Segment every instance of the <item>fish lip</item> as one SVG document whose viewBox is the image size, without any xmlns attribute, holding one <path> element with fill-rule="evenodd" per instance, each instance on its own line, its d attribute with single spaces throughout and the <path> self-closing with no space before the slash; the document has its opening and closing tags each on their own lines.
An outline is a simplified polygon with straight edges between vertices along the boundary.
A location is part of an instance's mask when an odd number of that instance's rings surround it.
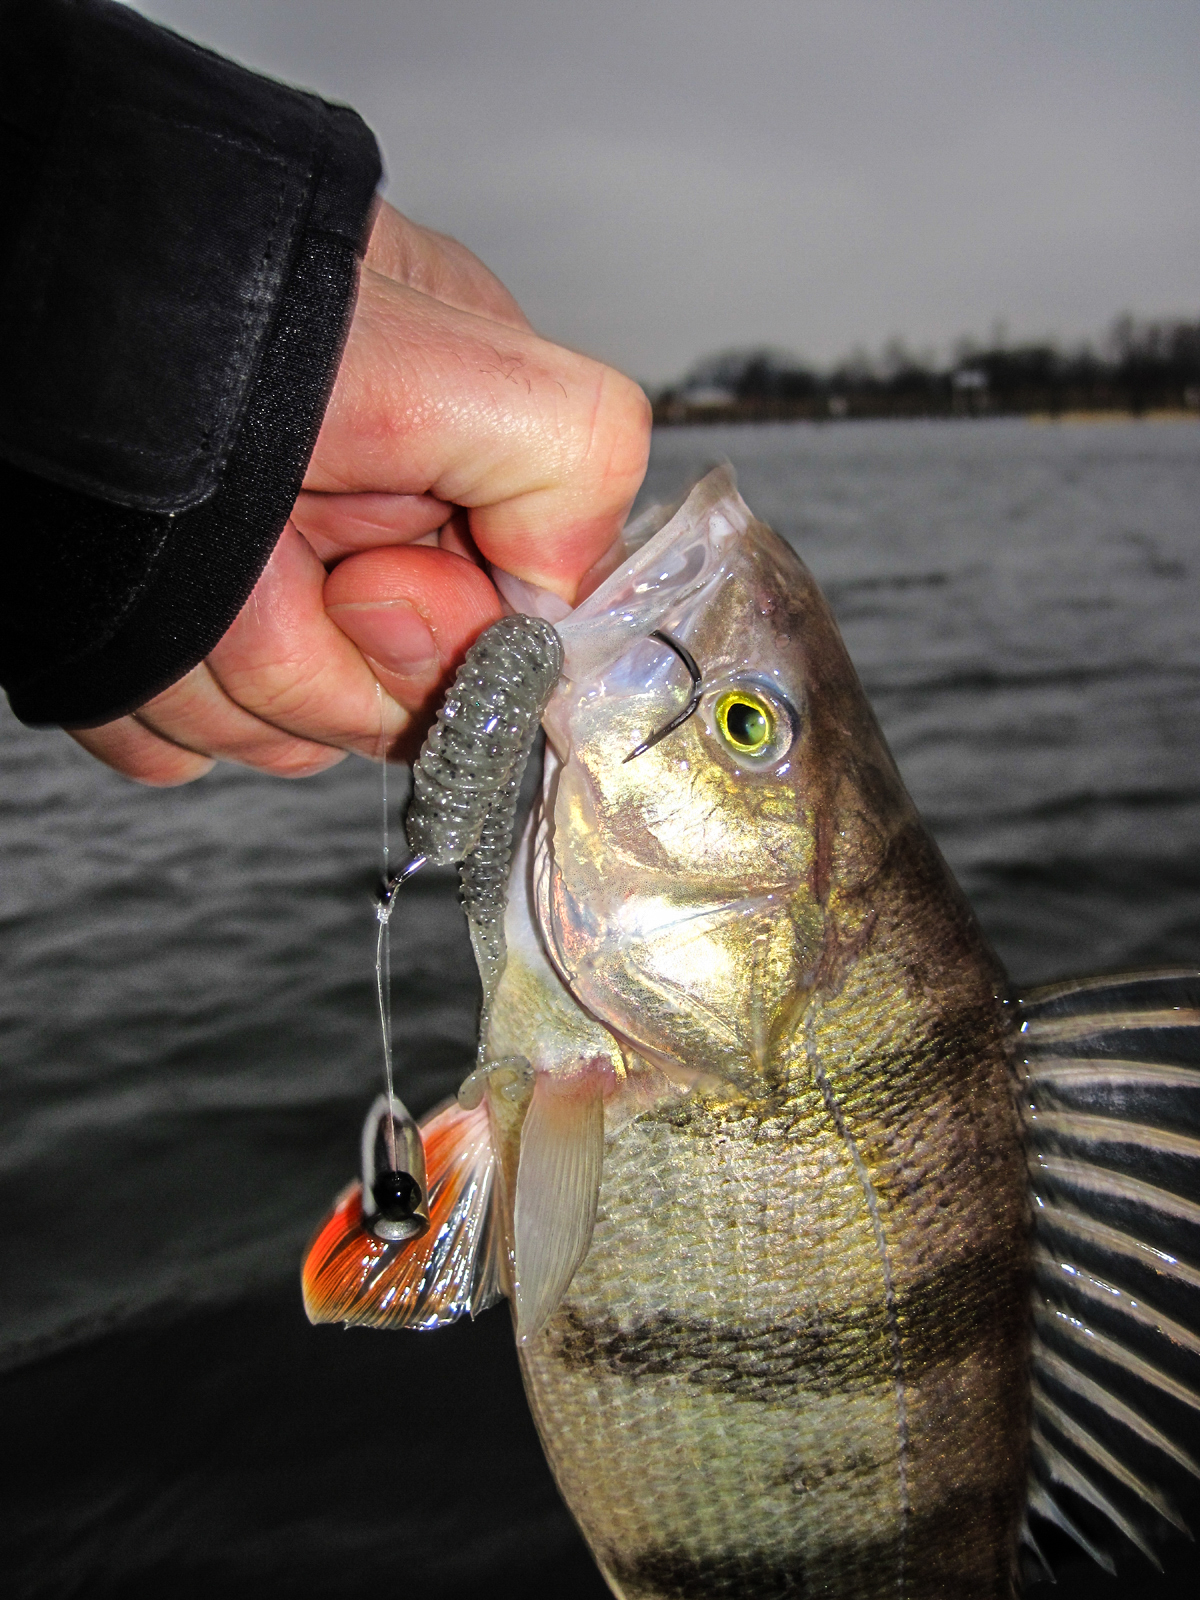
<svg viewBox="0 0 1200 1600">
<path fill-rule="evenodd" d="M 556 596 L 554 621 L 564 652 L 562 676 L 541 718 L 547 740 L 564 766 L 570 759 L 572 744 L 565 702 L 569 700 L 570 686 L 602 671 L 643 640 L 669 625 L 675 634 L 686 619 L 673 620 L 674 614 L 686 608 L 689 612 L 708 585 L 719 578 L 729 553 L 756 522 L 738 493 L 733 469 L 727 462 L 707 474 L 664 521 L 572 609 L 563 614 Z M 522 603 L 541 615 L 543 597 L 518 584 L 526 594 Z M 630 525 L 637 536 L 638 524 L 655 515 L 656 507 Z"/>
<path fill-rule="evenodd" d="M 737 490 L 733 469 L 727 463 L 706 475 L 692 490 L 680 507 L 571 611 L 555 623 L 565 650 L 564 681 L 577 681 L 621 656 L 634 642 L 667 625 L 673 612 L 694 599 L 721 569 L 727 554 L 756 522 Z M 554 704 L 552 699 L 546 726 L 549 733 Z"/>
</svg>

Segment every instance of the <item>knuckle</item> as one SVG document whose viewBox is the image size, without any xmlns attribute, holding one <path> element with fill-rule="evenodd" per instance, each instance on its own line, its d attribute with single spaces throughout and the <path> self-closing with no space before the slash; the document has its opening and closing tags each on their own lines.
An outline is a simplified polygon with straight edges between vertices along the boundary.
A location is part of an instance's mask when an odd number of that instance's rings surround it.
<svg viewBox="0 0 1200 1600">
<path fill-rule="evenodd" d="M 584 457 L 587 467 L 617 495 L 624 493 L 630 481 L 640 483 L 648 461 L 651 427 L 651 409 L 647 397 L 637 384 L 613 368 L 601 368 Z"/>
<path fill-rule="evenodd" d="M 269 666 L 262 662 L 241 680 L 235 675 L 222 676 L 223 686 L 237 704 L 271 729 L 270 736 L 242 747 L 231 759 L 282 776 L 306 776 L 338 762 L 347 751 L 360 749 L 369 754 L 378 742 L 378 708 L 371 692 L 364 698 L 361 684 L 348 681 L 339 663 L 310 653 L 275 659 Z"/>
<path fill-rule="evenodd" d="M 245 764 L 270 775 L 286 779 L 297 779 L 315 775 L 343 761 L 346 755 L 346 751 L 330 748 L 323 748 L 317 753 L 309 743 L 301 743 L 291 748 L 264 753 L 252 759 L 243 758 Z"/>
<path fill-rule="evenodd" d="M 652 410 L 649 399 L 638 384 L 618 374 L 620 389 L 617 405 L 618 417 L 614 441 L 614 459 L 619 462 L 622 472 L 638 472 L 639 479 L 645 468 L 649 451 L 652 422 Z"/>
<path fill-rule="evenodd" d="M 308 651 L 265 656 L 241 666 L 222 662 L 221 682 L 234 701 L 255 716 L 272 725 L 279 725 L 282 720 L 305 716 L 320 699 L 321 665 Z"/>
<path fill-rule="evenodd" d="M 68 730 L 69 736 L 93 757 L 128 780 L 153 788 L 175 787 L 204 776 L 215 764 L 210 757 L 192 751 L 142 726 L 131 716 L 94 730 Z"/>
<path fill-rule="evenodd" d="M 119 765 L 116 769 L 143 786 L 157 788 L 176 787 L 194 781 L 210 772 L 216 763 L 212 758 L 204 757 L 180 750 L 177 756 L 174 752 L 156 753 L 152 756 L 144 755 L 126 765 Z"/>
</svg>

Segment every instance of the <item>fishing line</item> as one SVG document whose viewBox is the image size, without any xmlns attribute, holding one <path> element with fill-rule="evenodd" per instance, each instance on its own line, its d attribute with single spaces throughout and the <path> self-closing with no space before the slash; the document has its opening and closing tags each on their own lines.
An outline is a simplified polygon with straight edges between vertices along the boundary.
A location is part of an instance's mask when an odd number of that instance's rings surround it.
<svg viewBox="0 0 1200 1600">
<path fill-rule="evenodd" d="M 385 1087 L 389 1112 L 395 1099 L 392 1048 L 390 918 L 394 902 L 394 890 L 390 890 L 390 837 L 389 833 L 387 748 L 382 686 L 376 681 L 376 690 L 380 721 L 380 751 L 382 818 L 382 878 L 384 892 L 375 905 L 378 925 L 375 969 L 377 999 L 380 1019 Z M 384 1118 L 385 1140 L 390 1168 L 397 1169 L 397 1150 L 393 1115 L 389 1114 Z"/>
</svg>

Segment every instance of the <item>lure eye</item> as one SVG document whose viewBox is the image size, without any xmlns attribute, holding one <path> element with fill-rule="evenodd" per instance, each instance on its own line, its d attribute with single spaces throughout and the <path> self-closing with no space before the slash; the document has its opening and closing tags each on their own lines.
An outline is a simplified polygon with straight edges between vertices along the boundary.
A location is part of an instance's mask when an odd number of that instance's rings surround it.
<svg viewBox="0 0 1200 1600">
<path fill-rule="evenodd" d="M 761 755 L 774 741 L 778 719 L 775 710 L 760 696 L 743 688 L 726 692 L 720 697 L 715 708 L 715 718 L 721 737 L 735 754 L 752 756 Z"/>
<path fill-rule="evenodd" d="M 372 1195 L 378 1212 L 387 1220 L 393 1222 L 407 1221 L 415 1216 L 423 1198 L 420 1185 L 408 1172 L 401 1170 L 386 1170 L 376 1175 L 372 1187 Z"/>
</svg>

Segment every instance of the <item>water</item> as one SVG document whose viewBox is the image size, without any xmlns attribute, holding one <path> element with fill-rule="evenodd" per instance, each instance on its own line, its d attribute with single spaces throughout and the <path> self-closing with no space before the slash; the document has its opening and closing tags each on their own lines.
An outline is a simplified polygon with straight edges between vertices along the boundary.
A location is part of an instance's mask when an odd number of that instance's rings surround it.
<svg viewBox="0 0 1200 1600">
<path fill-rule="evenodd" d="M 4 1072 L 0 1080 L 0 1364 L 9 1459 L 23 1466 L 0 1551 L 7 1592 L 29 1596 L 348 1595 L 372 1584 L 409 1584 L 426 1599 L 500 1592 L 588 1597 L 605 1593 L 555 1496 L 524 1411 L 504 1313 L 431 1337 L 309 1330 L 300 1309 L 296 1268 L 306 1237 L 355 1166 L 360 1118 L 380 1087 L 372 892 L 379 876 L 379 774 L 359 760 L 295 785 L 223 768 L 183 791 L 146 792 L 103 770 L 58 733 L 23 729 L 6 714 L 0 729 L 0 922 Z M 714 459 L 731 458 L 749 503 L 799 548 L 826 590 L 912 792 L 1015 979 L 1200 958 L 1200 428 L 1190 425 L 1055 426 L 991 422 L 673 430 L 657 436 L 646 498 L 672 498 Z M 476 981 L 450 875 L 425 871 L 405 889 L 392 940 L 397 1092 L 418 1112 L 452 1091 L 472 1065 Z M 1170 1585 L 1112 1589 L 1086 1571 L 1056 1593 L 1184 1593 Z"/>
</svg>

